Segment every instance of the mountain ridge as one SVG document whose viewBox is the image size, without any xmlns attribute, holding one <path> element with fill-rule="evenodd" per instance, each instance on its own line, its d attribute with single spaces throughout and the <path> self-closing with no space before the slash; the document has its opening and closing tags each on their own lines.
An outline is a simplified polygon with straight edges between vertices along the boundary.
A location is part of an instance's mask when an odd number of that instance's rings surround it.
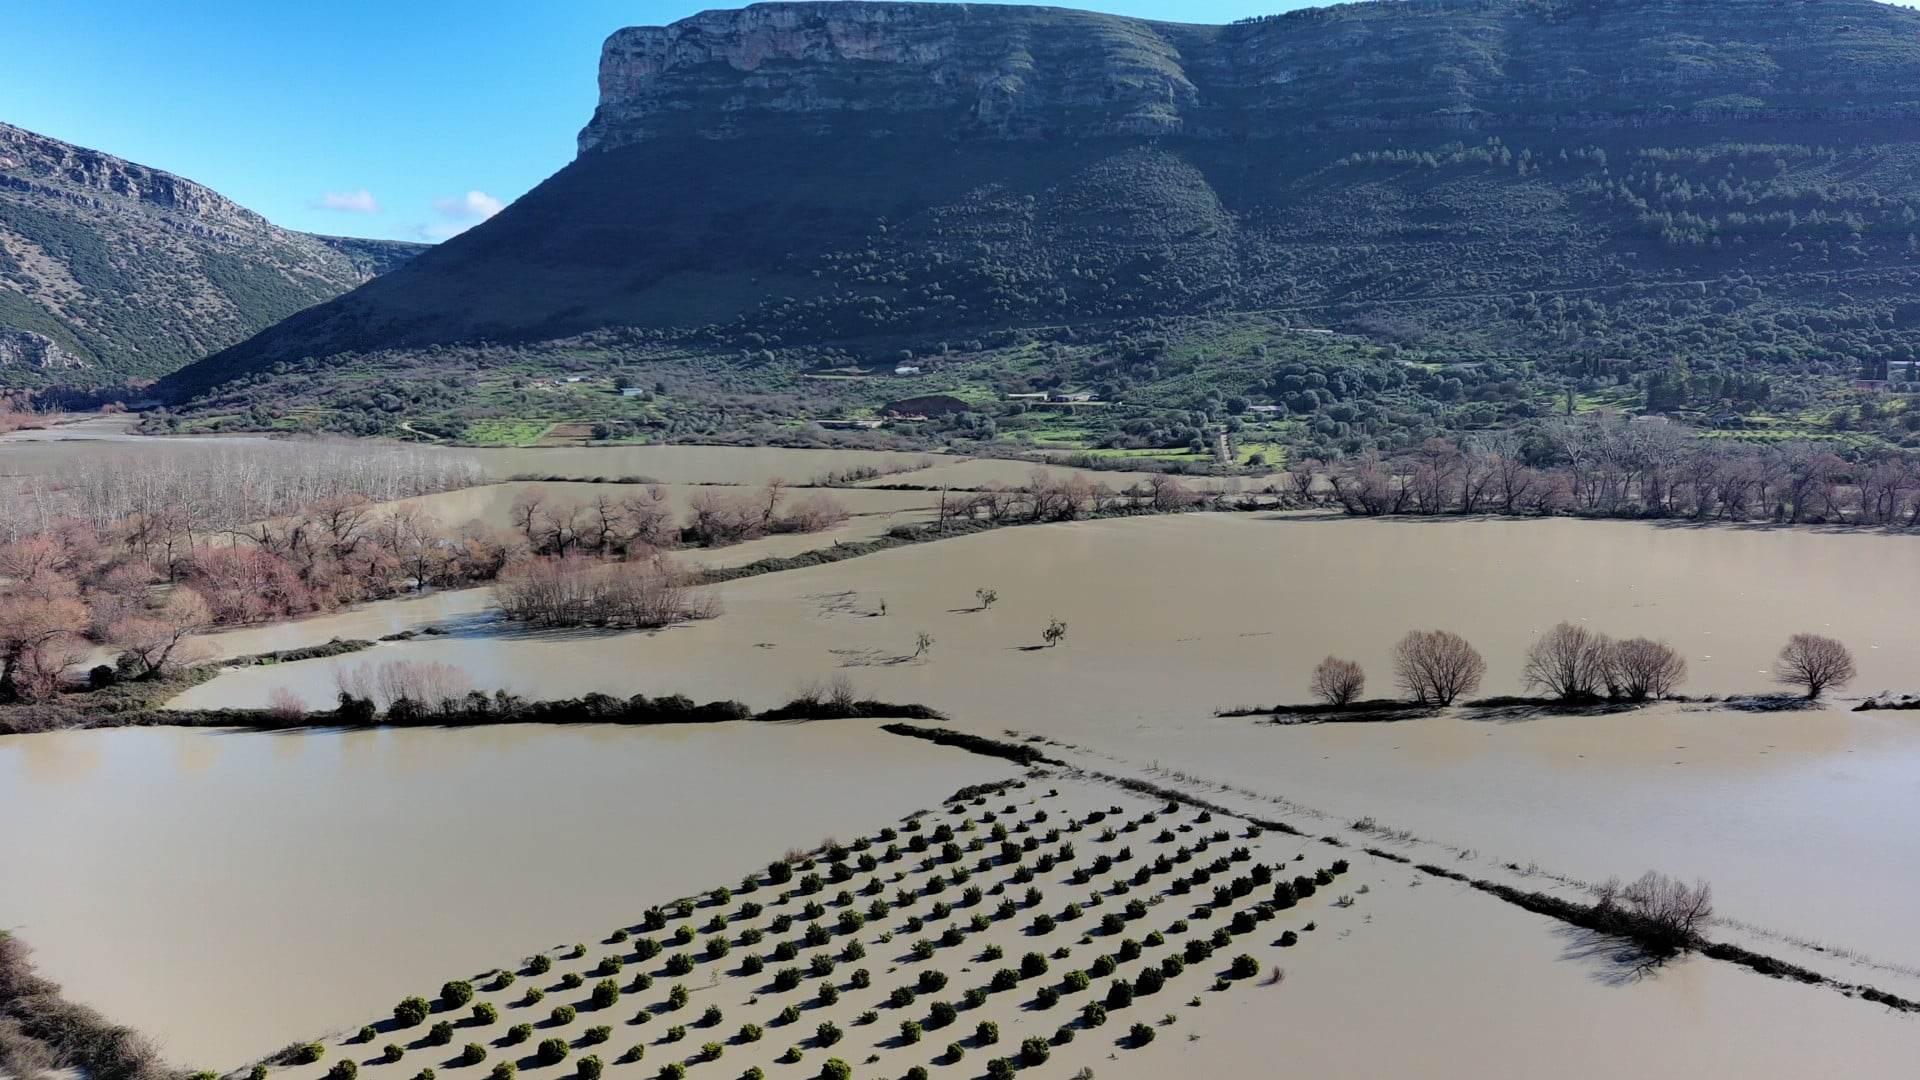
<svg viewBox="0 0 1920 1080">
<path fill-rule="evenodd" d="M 599 68 L 602 96 L 573 161 L 501 214 L 402 268 L 196 364 L 162 384 L 175 401 L 219 390 L 220 408 L 292 401 L 320 410 L 362 408 L 343 373 L 376 367 L 487 371 L 486 349 L 626 331 L 709 359 L 711 388 L 782 386 L 772 372 L 958 351 L 1032 327 L 1106 327 L 1231 312 L 1314 309 L 1325 324 L 1384 345 L 1532 354 L 1541 365 L 1636 376 L 1675 361 L 1728 371 L 1833 376 L 1915 356 L 1914 275 L 1920 240 L 1920 13 L 1862 0 L 1427 0 L 1320 8 L 1224 27 L 1158 23 L 1049 8 L 877 3 L 763 4 L 610 35 Z M 1108 357 L 1067 375 L 1130 385 L 1126 362 Z M 598 350 L 557 344 L 557 358 Z"/>
<path fill-rule="evenodd" d="M 306 306 L 332 298 L 409 259 L 422 246 L 394 242 L 318 236 L 282 229 L 203 184 L 113 155 L 0 123 L 0 384 L 26 385 L 53 380 L 82 383 L 157 376 L 250 335 Z"/>
</svg>

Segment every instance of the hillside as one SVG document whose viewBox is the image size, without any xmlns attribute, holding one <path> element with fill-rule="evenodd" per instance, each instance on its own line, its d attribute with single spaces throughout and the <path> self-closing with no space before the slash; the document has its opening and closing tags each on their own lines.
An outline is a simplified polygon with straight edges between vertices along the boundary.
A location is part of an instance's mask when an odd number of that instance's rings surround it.
<svg viewBox="0 0 1920 1080">
<path fill-rule="evenodd" d="M 1347 5 L 1218 27 L 1157 23 L 1050 8 L 878 3 L 767 4 L 614 33 L 602 51 L 599 104 L 572 163 L 494 219 L 342 298 L 306 311 L 167 380 L 166 392 L 224 410 L 265 403 L 353 411 L 338 374 L 372 365 L 403 375 L 487 366 L 480 344 L 515 348 L 530 368 L 705 355 L 711 389 L 778 391 L 781 377 L 826 365 L 972 353 L 1028 341 L 1180 334 L 1152 319 L 1260 317 L 1345 331 L 1376 344 L 1524 363 L 1494 381 L 1534 378 L 1542 369 L 1626 379 L 1678 363 L 1717 392 L 1753 373 L 1835 378 L 1876 374 L 1920 345 L 1920 12 L 1862 0 L 1481 0 Z M 1115 347 L 1054 373 L 1137 395 L 1182 373 Z M 1224 393 L 1276 393 L 1253 340 L 1240 344 L 1249 372 Z M 297 368 L 279 380 L 258 375 L 280 362 Z"/>
<path fill-rule="evenodd" d="M 309 235 L 281 229 L 198 183 L 0 123 L 0 386 L 30 386 L 49 382 L 94 383 L 163 375 L 210 352 L 234 343 L 310 305 L 332 298 L 410 258 L 421 245 Z"/>
</svg>

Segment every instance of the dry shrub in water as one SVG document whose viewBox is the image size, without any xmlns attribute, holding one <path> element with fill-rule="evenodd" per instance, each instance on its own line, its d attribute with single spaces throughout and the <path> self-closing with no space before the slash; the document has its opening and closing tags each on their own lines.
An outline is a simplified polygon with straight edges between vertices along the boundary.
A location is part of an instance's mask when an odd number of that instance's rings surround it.
<svg viewBox="0 0 1920 1080">
<path fill-rule="evenodd" d="M 552 627 L 597 625 L 636 628 L 657 628 L 681 621 L 710 617 L 718 612 L 713 597 L 699 594 L 687 584 L 687 575 L 664 559 L 619 563 L 601 563 L 575 556 L 534 560 L 509 569 L 496 591 L 496 605 L 509 618 Z"/>
<path fill-rule="evenodd" d="M 1711 887 L 1704 880 L 1690 884 L 1654 871 L 1649 871 L 1632 884 L 1622 887 L 1616 879 L 1602 884 L 1598 890 L 1597 912 L 1622 918 L 1623 924 L 1620 929 L 1658 953 L 1669 954 L 1693 947 L 1700 942 L 1700 930 L 1712 916 Z"/>
<path fill-rule="evenodd" d="M 463 698 L 472 688 L 471 681 L 461 668 L 438 661 L 393 660 L 377 664 L 363 663 L 350 667 L 335 665 L 334 672 L 336 688 L 341 694 L 372 702 L 384 710 L 403 700 L 428 708 L 437 708 L 447 702 Z"/>
<path fill-rule="evenodd" d="M 1346 705 L 1357 699 L 1365 684 L 1365 674 L 1358 662 L 1327 656 L 1315 667 L 1310 680 L 1310 691 L 1331 706 L 1338 708 Z"/>
<path fill-rule="evenodd" d="M 1459 696 L 1477 691 L 1486 669 L 1485 659 L 1462 637 L 1447 630 L 1411 631 L 1395 646 L 1394 657 L 1397 685 L 1418 703 L 1448 706 Z"/>
</svg>

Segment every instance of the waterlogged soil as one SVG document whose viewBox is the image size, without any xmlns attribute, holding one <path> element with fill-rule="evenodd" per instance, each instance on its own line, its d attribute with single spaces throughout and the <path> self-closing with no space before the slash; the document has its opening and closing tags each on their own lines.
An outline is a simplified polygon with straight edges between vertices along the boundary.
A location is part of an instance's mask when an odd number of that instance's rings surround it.
<svg viewBox="0 0 1920 1080">
<path fill-rule="evenodd" d="M 732 724 L 679 728 L 540 727 L 269 734 L 150 729 L 0 736 L 0 913 L 69 996 L 159 1039 L 173 1063 L 227 1069 L 299 1039 L 371 1019 L 407 993 L 428 992 L 482 962 L 496 962 L 607 933 L 652 904 L 725 883 L 774 857 L 917 810 L 965 785 L 1012 775 L 1006 763 L 874 733 L 867 722 Z"/>
<path fill-rule="evenodd" d="M 506 632 L 479 620 L 459 637 L 386 646 L 370 656 L 448 660 L 479 681 L 536 696 L 673 691 L 770 707 L 813 679 L 844 674 L 866 695 L 935 705 L 976 731 L 1019 729 L 1083 748 L 1086 762 L 1119 773 L 1181 772 L 1288 800 L 1338 826 L 1362 818 L 1472 851 L 1489 868 L 1508 862 L 1591 881 L 1656 869 L 1713 882 L 1723 914 L 1800 939 L 1829 942 L 1897 967 L 1920 963 L 1920 937 L 1904 899 L 1920 891 L 1920 861 L 1898 857 L 1920 825 L 1920 714 L 1817 710 L 1762 714 L 1670 704 L 1624 715 L 1481 719 L 1469 712 L 1404 723 L 1280 726 L 1211 714 L 1217 706 L 1304 700 L 1310 667 L 1329 652 L 1359 659 L 1373 678 L 1370 693 L 1392 693 L 1387 650 L 1409 627 L 1451 627 L 1473 640 L 1490 661 L 1485 693 L 1520 692 L 1522 655 L 1535 634 L 1565 617 L 1613 634 L 1665 637 L 1689 657 L 1692 693 L 1771 691 L 1771 657 L 1788 634 L 1806 628 L 1846 639 L 1860 659 L 1859 690 L 1912 688 L 1920 657 L 1905 598 L 1920 586 L 1920 549 L 1905 538 L 1783 530 L 1696 529 L 1585 521 L 1408 522 L 1258 515 L 1188 515 L 1009 529 L 718 585 L 722 617 L 653 634 L 549 635 Z M 259 705 L 281 684 L 323 707 L 335 692 L 329 661 L 227 674 L 178 698 L 179 706 Z M 1055 616 L 1069 626 L 1062 645 L 1044 648 L 1040 630 Z M 975 588 L 996 587 L 999 603 L 979 611 Z M 915 656 L 920 631 L 934 644 Z"/>
</svg>

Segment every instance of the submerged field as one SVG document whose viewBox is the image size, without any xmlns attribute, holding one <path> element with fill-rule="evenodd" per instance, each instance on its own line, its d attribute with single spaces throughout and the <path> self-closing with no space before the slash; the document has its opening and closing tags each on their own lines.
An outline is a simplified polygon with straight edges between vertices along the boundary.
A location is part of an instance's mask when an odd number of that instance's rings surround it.
<svg viewBox="0 0 1920 1080">
<path fill-rule="evenodd" d="M 1208 968 L 1062 1045 L 1035 1075 L 1382 1075 L 1887 1075 L 1908 1057 L 1920 1019 L 1695 956 L 1645 973 L 1613 943 L 1357 849 L 1369 845 L 1478 876 L 1579 897 L 1584 883 L 1656 869 L 1713 883 L 1720 916 L 1708 935 L 1910 997 L 1920 996 L 1920 936 L 1910 916 L 1920 865 L 1902 855 L 1920 822 L 1920 712 L 1849 712 L 1860 694 L 1919 690 L 1920 648 L 1905 599 L 1920 590 L 1920 549 L 1901 536 L 1566 520 L 1363 520 L 1311 514 L 1189 514 L 1009 528 L 712 585 L 720 616 L 655 632 L 531 632 L 500 621 L 481 587 L 210 636 L 222 657 L 428 628 L 442 632 L 341 657 L 231 670 L 182 694 L 173 707 L 264 706 L 277 688 L 330 708 L 338 672 L 403 658 L 454 664 L 477 686 L 543 697 L 671 692 L 769 707 L 836 676 L 869 697 L 938 707 L 958 730 L 1033 741 L 1067 766 L 1017 794 L 1015 816 L 1079 817 L 1116 802 L 1132 817 L 1156 808 L 1085 774 L 1141 778 L 1347 841 L 1348 849 L 1267 833 L 1256 841 L 1262 861 L 1351 859 L 1346 908 L 1325 895 L 1245 939 L 1262 972 L 1216 991 Z M 667 976 L 629 956 L 619 1012 L 541 1027 L 551 1007 L 588 995 L 593 968 L 650 905 L 729 883 L 791 848 L 873 834 L 967 783 L 1013 775 L 1007 763 L 891 737 L 865 721 L 682 728 L 533 727 L 243 734 L 159 729 L 0 737 L 0 819 L 34 825 L 0 832 L 0 923 L 17 929 L 74 997 L 162 1038 L 179 1063 L 229 1068 L 299 1039 L 379 1021 L 399 998 L 550 951 L 555 970 L 492 994 L 499 1023 L 457 1028 L 451 1047 L 410 1046 L 399 1063 L 376 1065 L 387 1031 L 370 1046 L 330 1039 L 324 1061 L 287 1075 L 312 1080 L 349 1055 L 370 1080 L 407 1080 L 428 1064 L 450 1080 L 481 1080 L 502 1059 L 561 1080 L 587 1052 L 637 1079 L 716 1040 L 724 1054 L 691 1075 L 812 1078 L 832 1053 L 863 1078 L 895 1078 L 915 1064 L 965 1078 L 1078 1015 L 1078 1000 L 1038 1009 L 1028 979 L 920 1044 L 895 1044 L 906 1010 L 869 1001 L 926 965 L 901 954 L 920 931 L 872 921 L 857 936 L 873 989 L 775 991 L 734 970 L 747 943 L 689 976 Z M 1281 724 L 1216 709 L 1305 701 L 1310 668 L 1329 652 L 1361 662 L 1371 696 L 1393 694 L 1388 649 L 1409 628 L 1458 630 L 1488 658 L 1484 695 L 1519 693 L 1524 650 L 1561 619 L 1614 635 L 1665 638 L 1687 658 L 1692 696 L 1769 692 L 1774 651 L 1794 631 L 1828 633 L 1853 647 L 1861 676 L 1845 695 L 1808 711 L 1750 712 L 1694 701 L 1597 716 L 1465 708 L 1396 723 Z M 636 446 L 630 449 L 497 451 L 492 475 L 579 476 L 539 484 L 551 494 L 590 500 L 593 477 L 652 476 L 681 504 L 702 486 L 757 484 L 847 468 L 906 468 L 867 485 L 1019 483 L 1032 466 L 1020 462 L 880 460 L 854 452 Z M 719 566 L 871 536 L 932 513 L 935 492 L 841 489 L 854 517 L 839 529 L 680 555 Z M 1003 965 L 979 950 L 1069 949 L 1049 978 L 1110 949 L 1102 933 L 1028 932 L 1024 913 L 939 950 L 955 999 Z M 418 499 L 442 518 L 503 525 L 527 482 L 505 482 Z M 1153 886 L 1142 927 L 1201 926 L 1192 903 Z M 692 993 L 684 1016 L 631 1021 L 678 980 Z M 554 1033 L 574 1043 L 565 1065 L 522 1060 Z M 572 942 L 586 943 L 582 988 L 557 987 Z M 1056 873 L 1041 886 L 1051 907 L 1086 889 Z M 484 1065 L 450 1064 L 470 1038 L 488 1049 Z M 998 1044 L 971 1042 L 978 1017 L 1000 1024 Z M 843 1032 L 833 1049 L 812 1042 L 823 1019 Z M 1127 1028 L 1139 1019 L 1157 1038 L 1135 1050 Z M 502 1041 L 520 1021 L 536 1024 L 529 1044 Z M 550 991 L 539 1005 L 515 1006 L 530 984 Z M 760 1042 L 732 1041 L 748 1021 L 766 1029 Z M 696 1023 L 709 1002 L 725 1015 L 716 1029 Z M 798 1025 L 772 1022 L 787 1003 L 802 1007 Z M 1057 618 L 1066 637 L 1048 648 L 1041 631 Z M 607 1044 L 580 1042 L 606 1022 Z"/>
</svg>

